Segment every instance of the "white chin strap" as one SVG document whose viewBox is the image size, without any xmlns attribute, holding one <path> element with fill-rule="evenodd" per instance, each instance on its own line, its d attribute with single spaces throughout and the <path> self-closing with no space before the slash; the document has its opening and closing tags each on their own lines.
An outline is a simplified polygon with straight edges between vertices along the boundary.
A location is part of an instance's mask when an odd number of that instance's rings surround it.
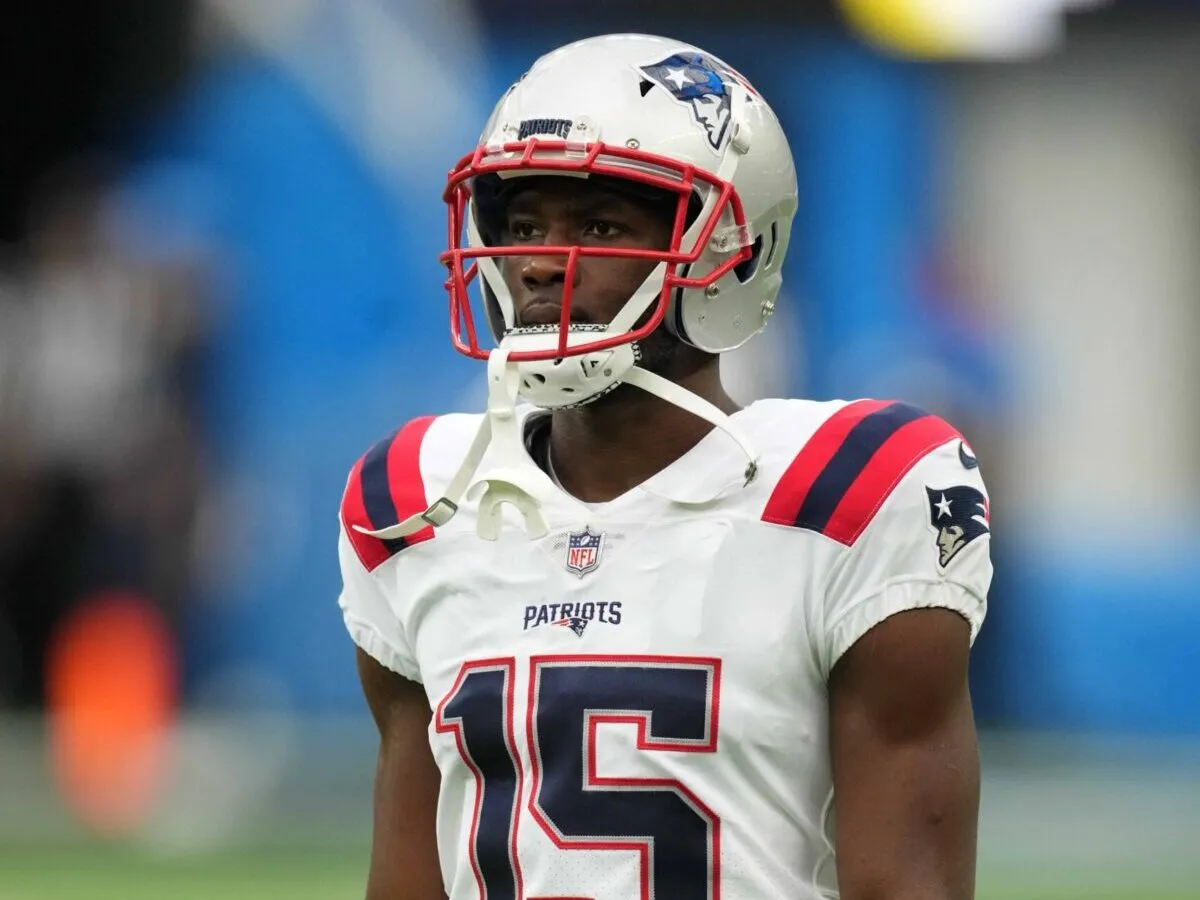
<svg viewBox="0 0 1200 900">
<path fill-rule="evenodd" d="M 757 476 L 758 456 L 750 440 L 729 416 L 713 404 L 694 393 L 663 377 L 639 367 L 634 367 L 626 375 L 622 382 L 633 385 L 707 421 L 723 431 L 737 444 L 748 460 L 742 478 L 742 486 L 747 485 Z"/>
<path fill-rule="evenodd" d="M 508 362 L 509 350 L 499 348 L 491 352 L 488 362 L 488 408 L 463 462 L 441 496 L 425 510 L 385 529 L 373 530 L 352 526 L 359 532 L 384 540 L 406 537 L 427 526 L 442 527 L 455 515 L 464 494 L 478 495 L 478 535 L 485 540 L 496 540 L 500 533 L 503 506 L 510 503 L 521 515 L 526 532 L 533 540 L 545 536 L 549 530 L 542 508 L 546 500 L 569 498 L 530 458 L 526 451 L 516 410 L 520 381 L 519 365 Z M 731 437 L 748 459 L 742 482 L 749 485 L 757 473 L 757 454 L 740 428 L 715 405 L 669 380 L 641 368 L 632 367 L 621 381 L 634 385 L 713 424 Z M 493 459 L 481 478 L 472 480 L 489 448 Z M 580 504 L 580 514 L 586 516 L 586 509 Z"/>
</svg>

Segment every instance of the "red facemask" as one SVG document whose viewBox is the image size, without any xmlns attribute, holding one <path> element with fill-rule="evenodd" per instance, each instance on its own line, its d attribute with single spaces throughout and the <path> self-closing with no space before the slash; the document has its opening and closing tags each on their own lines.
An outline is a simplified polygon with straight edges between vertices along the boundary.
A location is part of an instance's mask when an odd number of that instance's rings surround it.
<svg viewBox="0 0 1200 900">
<path fill-rule="evenodd" d="M 737 236 L 747 232 L 741 201 L 731 183 L 693 165 L 633 148 L 596 142 L 585 144 L 533 138 L 490 148 L 482 145 L 460 161 L 450 173 L 443 197 L 448 207 L 449 249 L 438 258 L 450 270 L 445 286 L 449 294 L 452 338 L 455 349 L 475 359 L 487 359 L 489 352 L 479 341 L 469 293 L 470 283 L 480 276 L 478 259 L 514 256 L 553 256 L 567 259 L 557 346 L 551 349 L 514 351 L 509 357 L 512 361 L 543 361 L 594 352 L 644 339 L 662 323 L 676 289 L 705 289 L 752 256 L 753 251 L 743 240 L 728 242 L 739 249 L 706 274 L 691 279 L 684 274 L 705 252 L 727 208 Z M 463 246 L 473 180 L 482 175 L 522 172 L 528 174 L 584 173 L 621 179 L 678 195 L 670 246 L 663 250 L 576 246 Z M 590 256 L 647 260 L 666 264 L 663 285 L 648 318 L 636 328 L 568 347 L 572 288 L 579 258 Z M 710 188 L 716 196 L 690 249 L 681 246 L 689 226 L 689 203 L 699 188 Z"/>
</svg>

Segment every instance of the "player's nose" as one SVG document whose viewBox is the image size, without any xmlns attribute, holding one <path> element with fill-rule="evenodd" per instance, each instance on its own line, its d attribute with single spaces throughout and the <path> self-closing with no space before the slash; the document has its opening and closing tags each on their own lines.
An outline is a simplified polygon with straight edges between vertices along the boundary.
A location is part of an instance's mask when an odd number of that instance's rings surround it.
<svg viewBox="0 0 1200 900">
<path fill-rule="evenodd" d="M 520 269 L 520 276 L 522 284 L 529 292 L 536 292 L 551 287 L 565 286 L 568 267 L 568 258 L 567 254 L 551 253 L 543 253 L 524 257 Z M 580 273 L 578 263 L 573 271 L 572 288 L 578 286 Z"/>
</svg>

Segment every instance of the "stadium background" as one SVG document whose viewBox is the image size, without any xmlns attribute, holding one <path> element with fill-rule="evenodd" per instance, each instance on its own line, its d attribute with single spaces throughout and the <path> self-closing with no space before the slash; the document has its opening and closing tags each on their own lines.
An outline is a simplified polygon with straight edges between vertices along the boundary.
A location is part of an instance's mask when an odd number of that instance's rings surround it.
<svg viewBox="0 0 1200 900">
<path fill-rule="evenodd" d="M 793 139 L 802 190 L 782 310 L 767 333 L 730 364 L 740 395 L 901 396 L 951 418 L 972 440 L 992 486 L 997 578 L 971 675 L 985 747 L 979 896 L 993 900 L 1200 897 L 1200 354 L 1200 8 L 1189 2 L 853 0 L 776 6 L 711 2 L 571 4 L 546 0 L 296 0 L 287 4 L 233 0 L 74 0 L 50 11 L 20 2 L 5 11 L 0 251 L 0 898 L 361 897 L 374 744 L 336 608 L 335 510 L 348 465 L 371 443 L 410 415 L 478 406 L 480 371 L 450 350 L 437 254 L 444 236 L 441 184 L 449 164 L 470 147 L 492 101 L 534 56 L 568 39 L 610 29 L 661 32 L 695 41 L 735 63 L 772 102 Z"/>
</svg>

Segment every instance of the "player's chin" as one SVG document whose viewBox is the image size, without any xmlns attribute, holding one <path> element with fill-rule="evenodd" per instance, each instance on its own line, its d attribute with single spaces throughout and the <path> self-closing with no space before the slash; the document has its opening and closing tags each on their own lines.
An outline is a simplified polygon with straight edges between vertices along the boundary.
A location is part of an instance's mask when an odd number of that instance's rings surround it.
<svg viewBox="0 0 1200 900">
<path fill-rule="evenodd" d="M 517 327 L 525 328 L 555 326 L 560 325 L 562 312 L 561 306 L 540 302 L 531 304 L 516 311 L 514 318 Z M 592 325 L 595 320 L 586 309 L 572 307 L 570 311 L 568 323 L 572 326 L 585 326 Z"/>
<path fill-rule="evenodd" d="M 684 343 L 661 327 L 638 344 L 639 356 L 638 366 L 656 375 L 678 383 L 699 369 L 710 360 L 711 356 Z M 602 409 L 621 406 L 628 400 L 639 400 L 648 397 L 639 387 L 621 382 L 617 387 L 588 402 L 585 408 Z"/>
<path fill-rule="evenodd" d="M 673 381 L 677 381 L 695 372 L 710 360 L 711 356 L 683 342 L 663 325 L 656 329 L 638 344 L 639 354 L 639 367 L 655 374 Z"/>
<path fill-rule="evenodd" d="M 515 328 L 532 328 L 541 329 L 560 326 L 561 319 L 546 320 L 541 317 L 534 316 L 526 317 L 516 316 L 515 321 Z M 593 320 L 587 317 L 581 317 L 571 316 L 569 320 L 569 327 L 585 327 L 593 325 Z"/>
</svg>

